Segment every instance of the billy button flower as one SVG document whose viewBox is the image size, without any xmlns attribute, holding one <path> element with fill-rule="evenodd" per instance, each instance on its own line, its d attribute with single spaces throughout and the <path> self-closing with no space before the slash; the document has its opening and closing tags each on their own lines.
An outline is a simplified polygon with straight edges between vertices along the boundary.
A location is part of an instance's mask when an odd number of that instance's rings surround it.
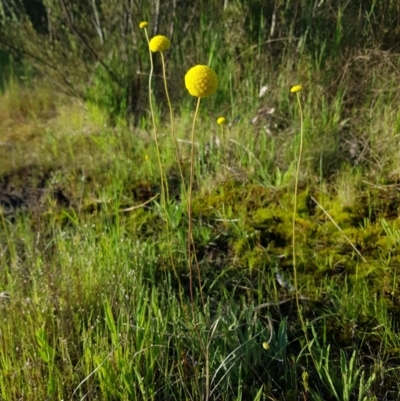
<svg viewBox="0 0 400 401">
<path fill-rule="evenodd" d="M 201 99 L 210 96 L 215 93 L 218 87 L 218 78 L 216 73 L 209 67 L 205 65 L 196 65 L 187 72 L 184 79 L 186 87 L 190 94 L 191 95 L 198 98 L 193 120 L 191 140 L 191 152 L 190 173 L 190 177 L 188 193 L 188 237 L 187 241 L 188 251 L 189 279 L 189 285 L 191 304 L 194 305 L 193 284 L 193 261 L 195 262 L 197 270 L 198 282 L 200 295 L 203 306 L 204 306 L 204 302 L 202 290 L 201 277 L 200 268 L 196 258 L 196 253 L 194 245 L 192 227 L 192 191 L 194 179 L 195 139 L 195 125 L 196 119 L 199 109 Z"/>
<path fill-rule="evenodd" d="M 218 88 L 218 78 L 216 74 L 212 69 L 207 66 L 203 65 L 197 65 L 189 70 L 185 76 L 185 85 L 190 94 L 191 95 L 200 98 L 208 97 L 215 93 Z"/>
<path fill-rule="evenodd" d="M 171 46 L 170 40 L 166 37 L 162 35 L 157 35 L 150 40 L 149 45 L 151 51 L 154 52 L 161 52 L 169 49 Z"/>
<path fill-rule="evenodd" d="M 142 29 L 147 27 L 148 26 L 148 22 L 147 21 L 143 21 L 139 23 L 139 28 Z"/>
<path fill-rule="evenodd" d="M 291 93 L 296 93 L 302 90 L 302 86 L 300 85 L 294 85 L 296 86 L 292 86 L 290 90 Z"/>
<path fill-rule="evenodd" d="M 217 120 L 217 124 L 221 125 L 225 123 L 226 120 L 225 117 L 218 117 Z"/>
</svg>

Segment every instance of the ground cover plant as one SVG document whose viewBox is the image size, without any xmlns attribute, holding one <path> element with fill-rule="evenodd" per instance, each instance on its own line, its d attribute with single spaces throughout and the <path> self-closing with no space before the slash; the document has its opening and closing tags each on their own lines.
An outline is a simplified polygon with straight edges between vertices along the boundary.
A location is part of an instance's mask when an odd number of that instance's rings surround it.
<svg viewBox="0 0 400 401">
<path fill-rule="evenodd" d="M 0 108 L 0 400 L 14 400 L 386 400 L 400 400 L 399 338 L 400 200 L 399 26 L 400 10 L 397 1 L 238 1 L 160 2 L 51 0 L 32 2 L 9 1 L 0 7 L 1 85 Z"/>
</svg>

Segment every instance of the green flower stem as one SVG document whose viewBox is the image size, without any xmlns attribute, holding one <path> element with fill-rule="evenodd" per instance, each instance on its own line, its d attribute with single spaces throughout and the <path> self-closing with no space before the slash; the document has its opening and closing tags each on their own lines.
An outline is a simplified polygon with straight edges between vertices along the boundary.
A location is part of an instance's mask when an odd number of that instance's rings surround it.
<svg viewBox="0 0 400 401">
<path fill-rule="evenodd" d="M 296 237 L 295 233 L 296 223 L 297 205 L 298 187 L 300 170 L 302 158 L 304 138 L 304 121 L 303 112 L 301 104 L 300 95 L 301 86 L 297 86 L 296 95 L 299 109 L 300 119 L 300 141 L 296 172 L 295 180 L 294 199 L 293 221 L 292 230 L 293 263 L 294 276 L 294 280 L 296 303 L 299 318 L 300 322 L 304 335 L 307 347 L 308 347 L 311 359 L 313 360 L 314 366 L 318 366 L 318 365 L 311 347 L 313 343 L 309 341 L 307 331 L 307 327 L 305 323 L 300 305 L 300 300 L 297 273 L 296 246 Z"/>
<path fill-rule="evenodd" d="M 197 323 L 197 319 L 194 306 L 193 281 L 193 261 L 195 262 L 198 275 L 198 281 L 200 296 L 203 308 L 205 307 L 202 290 L 200 267 L 197 259 L 193 234 L 192 209 L 192 194 L 194 179 L 194 174 L 195 146 L 194 142 L 195 136 L 195 124 L 199 110 L 201 99 L 202 98 L 198 97 L 197 103 L 193 120 L 191 139 L 191 156 L 190 177 L 188 193 L 188 237 L 187 241 L 188 251 L 189 277 L 190 294 L 192 314 L 195 329 L 206 363 L 206 372 L 205 395 L 205 400 L 209 400 L 209 396 L 210 392 L 208 368 L 209 361 L 208 346 L 204 343 L 199 331 Z"/>
<path fill-rule="evenodd" d="M 299 293 L 297 273 L 296 246 L 296 237 L 295 232 L 296 222 L 297 206 L 298 186 L 302 155 L 303 149 L 304 127 L 303 113 L 300 98 L 299 92 L 296 92 L 300 115 L 300 121 L 301 125 L 300 132 L 300 138 L 299 153 L 297 162 L 297 166 L 295 179 L 294 200 L 294 205 L 292 225 L 292 236 L 293 258 L 294 282 L 295 290 L 296 304 L 300 321 L 308 344 L 306 328 L 301 309 L 300 308 Z"/>
<path fill-rule="evenodd" d="M 204 307 L 204 303 L 202 290 L 200 269 L 195 252 L 195 247 L 193 235 L 192 208 L 192 195 L 194 176 L 195 144 L 194 146 L 195 138 L 195 124 L 199 109 L 200 105 L 201 98 L 198 97 L 196 108 L 193 120 L 191 139 L 191 156 L 190 177 L 188 195 L 188 256 L 189 270 L 190 292 L 191 302 L 193 307 L 194 303 L 193 286 L 193 274 L 192 259 L 194 259 L 196 263 L 198 278 L 199 289 L 202 303 Z M 191 251 L 193 246 L 193 252 Z"/>
<path fill-rule="evenodd" d="M 184 194 L 186 198 L 185 190 L 183 172 L 180 160 L 178 144 L 177 139 L 175 134 L 174 125 L 173 111 L 171 103 L 167 84 L 166 73 L 165 61 L 164 57 L 163 52 L 160 52 L 162 61 L 163 72 L 163 76 L 165 91 L 169 108 L 170 115 L 170 119 L 171 131 L 174 142 L 175 150 L 176 157 L 179 169 L 181 180 L 182 186 L 184 193 Z"/>
<path fill-rule="evenodd" d="M 170 262 L 179 285 L 180 290 L 182 288 L 179 276 L 177 273 L 173 257 L 172 252 L 170 240 L 171 236 L 170 234 L 168 212 L 167 205 L 169 197 L 168 194 L 168 186 L 167 179 L 164 173 L 162 165 L 160 150 L 155 122 L 154 111 L 152 103 L 152 93 L 151 86 L 152 78 L 154 67 L 150 45 L 149 47 L 150 65 L 150 71 L 148 87 L 149 95 L 149 101 L 152 119 L 154 135 L 154 139 L 156 147 L 158 163 L 160 172 L 161 182 L 161 201 L 165 216 L 166 226 L 167 241 L 168 245 L 168 250 Z M 144 30 L 146 38 L 149 46 L 149 42 L 149 39 L 146 27 Z"/>
<path fill-rule="evenodd" d="M 148 84 L 149 98 L 149 102 L 152 120 L 153 125 L 154 139 L 155 142 L 159 167 L 161 180 L 161 195 L 162 203 L 166 212 L 166 202 L 168 197 L 167 190 L 166 179 L 164 176 L 164 172 L 163 170 L 157 133 L 153 106 L 152 101 L 152 87 L 151 89 L 152 78 L 154 70 L 154 66 L 151 51 L 149 46 L 150 67 L 150 71 Z M 146 39 L 149 45 L 149 39 L 146 27 L 144 30 L 145 32 Z"/>
<path fill-rule="evenodd" d="M 221 126 L 220 130 L 221 132 L 221 137 L 222 145 L 224 156 L 224 160 L 226 167 L 228 166 L 227 157 L 226 145 L 226 141 L 224 129 L 224 124 L 220 124 Z"/>
</svg>

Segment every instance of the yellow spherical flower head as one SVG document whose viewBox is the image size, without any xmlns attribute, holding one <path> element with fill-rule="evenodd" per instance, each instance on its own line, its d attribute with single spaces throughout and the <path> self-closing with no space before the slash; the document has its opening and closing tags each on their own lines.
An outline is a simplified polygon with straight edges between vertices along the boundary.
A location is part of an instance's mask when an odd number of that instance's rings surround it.
<svg viewBox="0 0 400 401">
<path fill-rule="evenodd" d="M 226 120 L 225 117 L 218 117 L 217 120 L 217 124 L 222 125 L 220 124 L 224 124 Z"/>
<path fill-rule="evenodd" d="M 292 93 L 295 93 L 300 91 L 302 90 L 302 86 L 300 85 L 296 85 L 294 86 L 290 89 L 291 94 Z"/>
<path fill-rule="evenodd" d="M 197 65 L 191 68 L 185 75 L 185 85 L 191 96 L 202 98 L 210 96 L 215 93 L 218 87 L 218 78 L 216 74 L 212 69 L 207 66 L 203 65 Z"/>
<path fill-rule="evenodd" d="M 139 28 L 140 28 L 142 29 L 147 27 L 148 26 L 148 22 L 146 21 L 142 21 L 141 23 L 140 21 Z"/>
<path fill-rule="evenodd" d="M 150 49 L 153 52 L 161 52 L 169 49 L 171 45 L 170 40 L 166 37 L 162 35 L 157 35 L 151 39 L 149 43 Z"/>
</svg>

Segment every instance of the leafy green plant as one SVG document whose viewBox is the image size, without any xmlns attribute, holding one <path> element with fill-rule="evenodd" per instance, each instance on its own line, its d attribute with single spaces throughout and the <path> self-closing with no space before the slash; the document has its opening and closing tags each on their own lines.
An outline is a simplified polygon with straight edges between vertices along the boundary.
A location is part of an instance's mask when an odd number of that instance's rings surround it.
<svg viewBox="0 0 400 401">
<path fill-rule="evenodd" d="M 49 343 L 45 330 L 43 328 L 36 331 L 36 337 L 38 344 L 38 353 L 43 362 L 46 364 L 47 370 L 47 392 L 48 396 L 54 396 L 57 391 L 55 377 L 55 363 L 56 351 Z"/>
<path fill-rule="evenodd" d="M 353 351 L 349 361 L 344 350 L 340 350 L 339 365 L 338 373 L 331 364 L 330 352 L 331 348 L 330 345 L 325 346 L 321 346 L 316 338 L 316 334 L 313 329 L 314 337 L 312 343 L 314 347 L 311 347 L 313 354 L 314 365 L 320 379 L 323 384 L 330 394 L 338 401 L 349 401 L 353 399 L 355 394 L 358 401 L 368 401 L 367 395 L 376 378 L 375 372 L 371 374 L 367 380 L 365 377 L 364 366 L 357 367 L 357 352 Z M 324 400 L 317 391 L 310 386 L 308 390 L 313 400 L 318 401 Z"/>
</svg>

